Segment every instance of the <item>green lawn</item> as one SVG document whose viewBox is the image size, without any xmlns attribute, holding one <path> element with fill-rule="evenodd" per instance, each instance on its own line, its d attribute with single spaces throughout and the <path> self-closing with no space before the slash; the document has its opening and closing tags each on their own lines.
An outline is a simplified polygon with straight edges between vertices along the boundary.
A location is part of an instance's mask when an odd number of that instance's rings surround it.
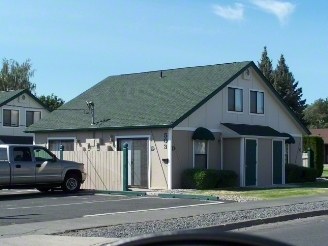
<svg viewBox="0 0 328 246">
<path fill-rule="evenodd" d="M 287 197 L 296 196 L 302 196 L 320 194 L 328 194 L 328 182 L 319 181 L 312 183 L 306 183 L 288 187 L 261 188 L 232 188 L 209 190 L 203 190 L 193 191 L 192 193 L 207 195 L 218 195 L 216 196 L 225 195 L 238 195 L 248 197 L 253 197 L 265 199 L 271 199 Z"/>
<path fill-rule="evenodd" d="M 325 167 L 322 174 L 322 177 L 328 177 L 328 168 Z"/>
</svg>

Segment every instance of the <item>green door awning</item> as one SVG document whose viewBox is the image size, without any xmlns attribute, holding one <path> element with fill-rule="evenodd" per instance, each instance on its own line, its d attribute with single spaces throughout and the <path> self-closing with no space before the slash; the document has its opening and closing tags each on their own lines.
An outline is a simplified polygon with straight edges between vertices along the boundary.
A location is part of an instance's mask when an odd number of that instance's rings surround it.
<svg viewBox="0 0 328 246">
<path fill-rule="evenodd" d="M 295 144 L 295 140 L 294 137 L 287 133 L 282 133 L 280 134 L 284 137 L 288 137 L 289 138 L 285 140 L 285 143 L 288 144 Z"/>
<path fill-rule="evenodd" d="M 200 127 L 196 129 L 193 134 L 192 139 L 195 140 L 215 140 L 215 138 L 212 132 L 206 128 Z"/>
</svg>

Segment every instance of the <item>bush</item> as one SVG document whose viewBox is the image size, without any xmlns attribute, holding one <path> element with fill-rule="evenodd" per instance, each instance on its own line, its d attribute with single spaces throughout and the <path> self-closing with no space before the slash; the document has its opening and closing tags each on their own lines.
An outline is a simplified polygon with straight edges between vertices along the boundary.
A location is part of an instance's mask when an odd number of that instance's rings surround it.
<svg viewBox="0 0 328 246">
<path fill-rule="evenodd" d="M 315 182 L 317 177 L 317 170 L 313 168 L 310 168 L 302 167 L 303 170 L 301 178 L 302 182 Z"/>
<path fill-rule="evenodd" d="M 235 186 L 237 177 L 237 175 L 235 172 L 227 170 L 222 170 L 202 169 L 188 169 L 183 172 L 182 179 L 182 187 L 188 189 L 210 189 L 222 187 L 228 187 Z"/>
<path fill-rule="evenodd" d="M 311 164 L 310 168 L 315 168 L 317 171 L 317 177 L 321 177 L 323 171 L 324 157 L 324 142 L 321 136 L 303 136 L 303 151 L 307 151 L 308 148 L 310 148 L 312 153 L 310 162 Z"/>
<path fill-rule="evenodd" d="M 292 164 L 286 164 L 285 167 L 285 182 L 288 183 L 296 183 L 311 182 L 315 182 L 316 180 L 317 174 L 317 170 L 313 168 L 309 168 Z"/>
<path fill-rule="evenodd" d="M 218 176 L 218 181 L 216 185 L 216 188 L 233 187 L 235 187 L 237 182 L 236 183 L 238 176 L 234 171 L 228 170 L 219 170 L 218 172 L 219 178 Z"/>
</svg>

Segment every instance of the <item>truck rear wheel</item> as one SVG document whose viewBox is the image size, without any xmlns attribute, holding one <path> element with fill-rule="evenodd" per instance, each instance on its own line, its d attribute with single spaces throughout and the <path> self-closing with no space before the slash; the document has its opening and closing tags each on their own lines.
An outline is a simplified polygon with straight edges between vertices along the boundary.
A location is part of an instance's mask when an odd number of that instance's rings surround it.
<svg viewBox="0 0 328 246">
<path fill-rule="evenodd" d="M 76 174 L 67 174 L 65 177 L 64 182 L 62 184 L 62 188 L 64 192 L 71 193 L 75 193 L 79 191 L 81 184 L 79 176 Z"/>
</svg>

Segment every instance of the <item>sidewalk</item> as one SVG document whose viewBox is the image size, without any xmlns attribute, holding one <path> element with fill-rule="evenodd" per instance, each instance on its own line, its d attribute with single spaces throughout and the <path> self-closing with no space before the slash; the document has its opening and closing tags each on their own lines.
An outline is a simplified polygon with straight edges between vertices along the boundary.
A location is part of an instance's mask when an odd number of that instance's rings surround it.
<svg viewBox="0 0 328 246">
<path fill-rule="evenodd" d="M 48 245 L 48 246 L 65 244 L 70 245 L 101 245 L 105 243 L 109 243 L 116 239 L 102 238 L 97 238 L 52 236 L 46 236 L 46 234 L 52 234 L 64 232 L 66 231 L 121 224 L 151 221 L 205 214 L 255 209 L 260 208 L 265 208 L 277 206 L 290 205 L 301 203 L 313 202 L 328 201 L 328 196 L 324 195 L 314 195 L 316 196 L 297 197 L 293 197 L 281 199 L 267 200 L 238 203 L 230 203 L 211 206 L 207 206 L 206 209 L 199 207 L 177 208 L 169 211 L 167 210 L 148 211 L 137 213 L 129 214 L 131 213 L 118 214 L 107 216 L 87 217 L 65 220 L 32 223 L 4 226 L 0 226 L 0 245 Z"/>
</svg>

